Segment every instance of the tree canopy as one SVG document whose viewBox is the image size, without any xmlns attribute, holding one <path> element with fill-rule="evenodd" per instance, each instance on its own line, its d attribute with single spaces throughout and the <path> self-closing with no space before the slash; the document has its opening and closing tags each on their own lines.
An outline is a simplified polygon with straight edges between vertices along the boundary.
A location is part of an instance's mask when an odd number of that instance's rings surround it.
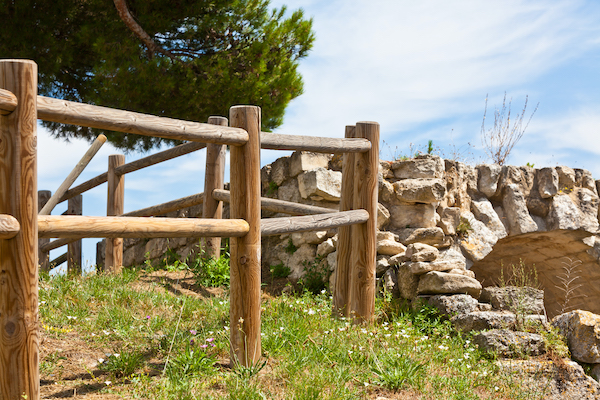
<svg viewBox="0 0 600 400">
<path fill-rule="evenodd" d="M 252 104 L 262 107 L 263 129 L 270 130 L 282 124 L 285 109 L 289 101 L 302 93 L 303 81 L 297 69 L 299 60 L 307 55 L 314 40 L 311 20 L 304 17 L 301 9 L 288 14 L 285 8 L 271 9 L 267 0 L 116 0 L 112 3 L 106 0 L 0 0 L 0 58 L 24 58 L 36 61 L 39 67 L 39 91 L 42 95 L 174 118 L 205 122 L 210 115 L 228 115 L 229 106 L 237 104 Z M 113 132 L 104 132 L 115 146 L 127 150 L 147 150 L 167 140 Z M 88 128 L 52 123 L 45 123 L 55 137 L 65 138 L 80 137 L 92 140 L 100 131 Z"/>
</svg>

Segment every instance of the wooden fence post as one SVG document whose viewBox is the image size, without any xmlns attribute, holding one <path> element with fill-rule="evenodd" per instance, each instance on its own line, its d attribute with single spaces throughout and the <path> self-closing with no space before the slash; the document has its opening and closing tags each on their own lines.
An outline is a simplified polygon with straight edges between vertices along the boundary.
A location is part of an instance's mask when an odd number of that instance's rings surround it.
<svg viewBox="0 0 600 400">
<path fill-rule="evenodd" d="M 69 275 L 82 275 L 82 240 L 78 240 L 68 244 L 67 257 L 67 270 Z M 80 194 L 68 200 L 68 207 L 66 215 L 82 215 L 82 195 Z"/>
<path fill-rule="evenodd" d="M 231 126 L 246 129 L 250 140 L 243 146 L 230 146 L 230 163 L 231 197 L 230 210 L 231 218 L 245 219 L 250 227 L 249 233 L 243 237 L 230 239 L 230 250 L 231 254 L 230 267 L 230 323 L 231 361 L 233 365 L 251 366 L 258 362 L 261 356 L 260 315 L 261 251 L 261 241 L 260 220 L 261 216 L 260 199 L 260 141 L 261 119 L 260 108 L 255 106 L 235 106 L 230 109 L 230 118 Z"/>
<path fill-rule="evenodd" d="M 215 200 L 212 195 L 213 189 L 223 189 L 224 185 L 225 160 L 226 152 L 226 145 L 214 144 L 207 144 L 204 193 L 203 214 L 203 218 L 210 218 L 221 219 L 223 210 L 223 202 Z M 213 238 L 202 238 L 201 242 L 202 256 L 212 258 L 218 259 L 220 255 L 221 237 L 215 237 Z M 228 122 L 227 118 L 216 116 L 211 116 L 208 120 L 209 124 L 224 126 L 228 126 Z"/>
<path fill-rule="evenodd" d="M 333 301 L 334 303 L 334 314 L 341 316 L 348 317 L 349 289 L 351 258 L 351 226 L 347 226 L 338 228 L 338 237 L 337 256 L 336 271 Z M 342 184 L 339 211 L 347 211 L 353 209 L 354 166 L 354 153 L 345 153 L 343 156 L 342 171 Z M 345 126 L 345 138 L 355 138 L 355 126 Z"/>
<path fill-rule="evenodd" d="M 108 163 L 108 181 L 107 216 L 117 216 L 123 214 L 124 210 L 124 175 L 117 175 L 114 170 L 117 167 L 125 164 L 125 155 L 110 155 Z M 123 256 L 123 238 L 106 238 L 106 245 L 104 269 L 107 272 L 120 272 L 122 268 Z"/>
<path fill-rule="evenodd" d="M 376 289 L 376 245 L 377 223 L 378 188 L 379 148 L 379 124 L 374 122 L 357 122 L 355 136 L 359 138 L 367 138 L 371 143 L 371 148 L 368 152 L 355 154 L 353 206 L 354 209 L 364 209 L 369 212 L 370 218 L 366 223 L 353 225 L 351 231 L 351 242 L 353 263 L 350 275 L 350 317 L 356 322 L 371 322 L 374 312 L 374 304 Z"/>
<path fill-rule="evenodd" d="M 6 116 L 0 116 L 0 213 L 14 216 L 20 224 L 20 231 L 13 239 L 0 239 L 0 398 L 7 400 L 28 399 L 39 400 L 39 358 L 38 271 L 38 236 L 37 153 L 37 139 L 36 135 L 37 119 L 37 66 L 34 62 L 25 60 L 0 60 L 0 87 L 13 93 L 19 101 L 16 109 Z"/>
<path fill-rule="evenodd" d="M 42 252 L 40 248 L 44 245 L 50 242 L 50 238 L 43 238 L 38 240 L 38 253 L 39 267 L 41 271 L 49 272 L 50 268 L 49 257 L 49 252 Z M 38 193 L 38 212 L 40 211 L 51 197 L 51 191 L 47 190 L 39 190 Z"/>
</svg>

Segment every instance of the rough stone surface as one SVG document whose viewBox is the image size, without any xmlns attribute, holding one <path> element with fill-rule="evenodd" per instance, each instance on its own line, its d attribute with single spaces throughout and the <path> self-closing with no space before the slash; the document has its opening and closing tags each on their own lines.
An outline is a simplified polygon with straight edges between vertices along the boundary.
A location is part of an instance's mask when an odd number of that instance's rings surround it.
<svg viewBox="0 0 600 400">
<path fill-rule="evenodd" d="M 437 309 L 441 315 L 448 317 L 452 317 L 459 314 L 466 314 L 478 310 L 478 301 L 469 295 L 463 294 L 458 294 L 456 295 L 436 295 L 429 298 L 429 304 Z"/>
<path fill-rule="evenodd" d="M 444 162 L 439 156 L 429 155 L 420 155 L 415 158 L 407 160 L 399 160 L 393 162 L 391 168 L 393 171 L 395 178 L 402 179 L 429 178 L 442 178 L 444 171 Z"/>
<path fill-rule="evenodd" d="M 337 266 L 337 252 L 333 252 L 329 254 L 328 254 L 326 259 L 329 267 L 330 271 L 335 271 Z"/>
<path fill-rule="evenodd" d="M 405 252 L 406 248 L 403 244 L 398 242 L 394 240 L 385 239 L 377 242 L 377 253 L 382 255 L 386 255 L 393 256 Z"/>
<path fill-rule="evenodd" d="M 507 236 L 507 232 L 504 226 L 490 201 L 486 199 L 481 199 L 479 200 L 472 200 L 471 205 L 471 209 L 475 217 L 485 225 L 489 230 L 493 232 L 496 237 L 500 239 Z"/>
<path fill-rule="evenodd" d="M 433 261 L 437 259 L 439 255 L 439 250 L 432 246 L 422 243 L 415 243 L 407 246 L 405 255 L 410 258 L 410 260 L 414 262 L 425 261 Z"/>
<path fill-rule="evenodd" d="M 456 268 L 444 272 L 446 272 L 450 274 L 453 274 L 464 275 L 469 277 L 475 279 L 475 274 L 473 271 L 464 269 Z"/>
<path fill-rule="evenodd" d="M 376 261 L 376 277 L 380 277 L 389 269 L 390 265 L 389 260 L 389 256 L 382 255 L 378 255 Z"/>
<path fill-rule="evenodd" d="M 553 197 L 549 213 L 547 219 L 547 228 L 550 230 L 556 230 L 561 229 L 574 230 L 580 228 L 581 224 L 579 211 L 571 199 L 568 194 L 560 194 Z"/>
<path fill-rule="evenodd" d="M 417 290 L 419 294 L 468 294 L 475 298 L 479 298 L 482 288 L 480 283 L 476 280 L 463 275 L 449 274 L 441 272 L 432 271 L 421 276 Z"/>
<path fill-rule="evenodd" d="M 381 229 L 386 225 L 387 225 L 390 220 L 390 213 L 386 207 L 382 204 L 378 202 L 377 217 L 377 229 Z"/>
<path fill-rule="evenodd" d="M 592 232 L 597 231 L 599 227 L 598 218 L 599 205 L 600 201 L 596 192 L 586 188 L 580 188 L 574 192 L 576 204 L 580 212 L 580 223 L 582 228 Z"/>
<path fill-rule="evenodd" d="M 493 308 L 500 310 L 509 310 L 515 312 L 519 312 L 523 314 L 544 314 L 544 291 L 531 287 L 518 287 L 514 286 L 498 287 L 490 287 L 483 288 L 481 295 L 480 301 L 490 303 Z"/>
<path fill-rule="evenodd" d="M 278 199 L 282 200 L 287 201 L 298 203 L 301 201 L 301 196 L 299 190 L 299 185 L 297 179 L 290 179 L 283 184 L 278 187 L 277 194 Z"/>
<path fill-rule="evenodd" d="M 295 177 L 303 172 L 305 172 L 319 168 L 327 169 L 329 165 L 330 155 L 322 153 L 315 153 L 302 151 L 298 151 L 293 153 L 290 160 L 290 164 L 289 168 L 291 177 Z"/>
<path fill-rule="evenodd" d="M 305 232 L 291 233 L 291 238 L 294 246 L 298 247 L 306 243 L 311 244 L 319 244 L 326 240 L 327 236 L 327 231 L 309 231 Z"/>
<path fill-rule="evenodd" d="M 583 169 L 575 169 L 576 185 L 582 188 L 587 189 L 597 195 L 595 184 L 594 180 L 590 171 Z"/>
<path fill-rule="evenodd" d="M 405 299 L 410 300 L 414 299 L 417 295 L 417 290 L 419 282 L 419 277 L 411 273 L 407 264 L 402 264 L 398 266 L 397 277 L 399 292 L 401 297 Z"/>
<path fill-rule="evenodd" d="M 463 211 L 461 215 L 461 219 L 465 225 L 469 227 L 469 229 L 466 234 L 460 238 L 460 247 L 469 259 L 473 261 L 478 261 L 482 259 L 492 251 L 493 247 L 498 240 L 498 237 L 484 224 L 476 219 L 473 214 L 467 211 Z"/>
<path fill-rule="evenodd" d="M 456 235 L 456 229 L 460 222 L 460 207 L 442 207 L 440 214 L 440 219 L 437 224 L 443 231 L 445 235 Z"/>
<path fill-rule="evenodd" d="M 298 279 L 305 275 L 305 262 L 309 260 L 313 260 L 316 255 L 316 246 L 308 244 L 302 244 L 294 253 L 290 255 L 286 263 L 283 259 L 285 265 L 291 270 L 290 279 Z"/>
<path fill-rule="evenodd" d="M 305 199 L 309 198 L 318 199 L 322 199 L 332 201 L 339 201 L 341 193 L 341 181 L 342 173 L 337 171 L 331 171 L 324 168 L 317 168 L 298 175 L 298 186 L 301 196 Z"/>
<path fill-rule="evenodd" d="M 466 259 L 458 246 L 454 245 L 454 246 L 444 249 L 440 250 L 438 258 L 439 261 L 448 261 L 452 262 L 455 266 L 455 268 L 462 269 L 466 269 Z"/>
<path fill-rule="evenodd" d="M 538 189 L 539 193 L 542 198 L 549 198 L 554 196 L 558 193 L 559 189 L 559 177 L 557 172 L 555 168 L 546 167 L 541 169 L 537 171 L 536 178 L 538 182 Z"/>
<path fill-rule="evenodd" d="M 593 366 L 590 371 L 590 376 L 594 378 L 596 381 L 600 382 L 600 364 L 597 364 Z"/>
<path fill-rule="evenodd" d="M 557 166 L 556 170 L 559 177 L 559 190 L 566 191 L 570 191 L 575 187 L 576 181 L 576 177 L 575 172 L 572 168 L 564 166 Z"/>
<path fill-rule="evenodd" d="M 453 261 L 434 261 L 430 262 L 409 262 L 409 267 L 411 272 L 416 275 L 422 275 L 429 272 L 434 271 L 445 272 L 450 270 L 455 269 L 456 265 L 451 262 Z"/>
<path fill-rule="evenodd" d="M 436 203 L 442 200 L 446 192 L 446 187 L 441 179 L 406 179 L 395 182 L 393 185 L 397 199 L 403 202 L 414 203 Z"/>
<path fill-rule="evenodd" d="M 462 332 L 479 331 L 493 329 L 510 329 L 514 327 L 516 322 L 516 317 L 514 313 L 505 311 L 476 311 L 468 314 L 458 315 L 452 318 L 451 321 L 454 327 Z"/>
<path fill-rule="evenodd" d="M 527 355 L 534 356 L 544 354 L 546 350 L 542 336 L 538 334 L 522 332 L 515 332 L 505 329 L 494 329 L 488 331 L 480 332 L 473 337 L 473 343 L 479 346 L 479 349 L 485 352 L 495 353 L 503 357 L 511 357 Z"/>
<path fill-rule="evenodd" d="M 435 206 L 432 204 L 410 203 L 397 203 L 390 206 L 390 226 L 397 229 L 414 228 L 430 228 L 436 226 L 436 217 Z"/>
<path fill-rule="evenodd" d="M 522 192 L 521 192 L 516 184 L 508 184 L 504 191 L 504 196 L 502 200 L 503 208 L 507 218 L 510 229 L 509 232 L 512 235 L 516 235 L 537 231 L 537 226 L 529 214 L 525 198 Z"/>
<path fill-rule="evenodd" d="M 331 253 L 335 251 L 335 247 L 332 239 L 330 238 L 327 239 L 317 246 L 317 255 L 322 256 L 326 256 Z"/>
<path fill-rule="evenodd" d="M 501 166 L 494 164 L 483 164 L 476 167 L 478 171 L 479 175 L 478 184 L 478 190 L 489 198 L 494 197 L 498 189 L 498 183 L 500 175 L 501 170 Z"/>
<path fill-rule="evenodd" d="M 445 244 L 444 243 L 445 236 L 441 228 L 435 227 L 433 228 L 425 228 L 409 229 L 405 229 L 400 236 L 400 240 L 403 244 L 408 245 L 418 242 L 428 244 L 433 246 Z"/>
<path fill-rule="evenodd" d="M 393 295 L 397 295 L 399 293 L 398 282 L 397 274 L 393 268 L 388 268 L 385 272 L 383 276 L 383 281 L 384 287 L 386 291 L 393 294 Z"/>
<path fill-rule="evenodd" d="M 278 159 L 271 164 L 271 169 L 270 178 L 275 184 L 279 186 L 286 180 L 290 177 L 290 156 L 285 156 Z"/>
<path fill-rule="evenodd" d="M 588 363 L 600 363 L 600 316 L 587 311 L 579 310 L 569 312 L 559 315 L 552 319 L 552 324 L 558 328 L 562 335 L 566 337 L 569 348 L 571 352 L 572 358 L 578 361 Z"/>
</svg>

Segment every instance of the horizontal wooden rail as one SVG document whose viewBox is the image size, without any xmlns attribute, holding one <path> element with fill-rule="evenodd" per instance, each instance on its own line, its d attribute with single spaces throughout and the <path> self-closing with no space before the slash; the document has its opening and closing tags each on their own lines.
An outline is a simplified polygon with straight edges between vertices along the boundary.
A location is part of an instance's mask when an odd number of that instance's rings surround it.
<svg viewBox="0 0 600 400">
<path fill-rule="evenodd" d="M 241 237 L 247 234 L 250 227 L 246 221 L 239 219 L 226 219 L 220 220 L 191 218 L 187 219 L 179 218 L 153 218 L 119 217 L 56 216 L 38 216 L 38 227 L 39 237 L 80 238 L 154 238 L 163 237 L 167 238 L 188 237 Z"/>
<path fill-rule="evenodd" d="M 261 197 L 261 209 L 273 212 L 282 213 L 293 215 L 302 215 L 323 214 L 337 212 L 337 210 L 291 202 L 271 198 Z M 212 192 L 213 199 L 229 203 L 230 201 L 230 191 L 217 189 Z"/>
<path fill-rule="evenodd" d="M 163 215 L 167 213 L 200 204 L 204 203 L 204 193 L 200 193 L 171 201 L 157 205 L 121 214 L 125 217 L 147 217 L 159 215 Z"/>
<path fill-rule="evenodd" d="M 59 199 L 59 203 L 67 200 L 85 192 L 94 188 L 102 184 L 107 182 L 108 178 L 107 171 L 69 190 Z"/>
<path fill-rule="evenodd" d="M 369 217 L 369 213 L 365 210 L 352 210 L 334 213 L 305 216 L 261 219 L 261 236 L 267 236 L 307 231 L 324 230 L 344 226 L 363 223 L 368 221 Z"/>
<path fill-rule="evenodd" d="M 66 252 L 61 255 L 50 261 L 50 268 L 54 268 L 68 261 L 68 252 Z"/>
<path fill-rule="evenodd" d="M 4 89 L 0 89 L 0 115 L 8 115 L 17 108 L 18 102 L 17 97 L 13 93 L 9 91 Z"/>
<path fill-rule="evenodd" d="M 206 147 L 206 143 L 192 142 L 188 142 L 160 152 L 123 165 L 115 168 L 115 174 L 122 175 L 136 171 L 147 167 L 153 165 L 202 149 Z"/>
<path fill-rule="evenodd" d="M 0 214 L 0 239 L 10 239 L 14 237 L 19 233 L 20 229 L 20 225 L 17 219 L 10 215 L 4 214 Z"/>
<path fill-rule="evenodd" d="M 356 138 L 334 138 L 306 136 L 278 134 L 265 132 L 261 132 L 261 149 L 289 150 L 299 150 L 323 153 L 362 153 L 371 150 L 371 143 L 366 139 Z"/>
<path fill-rule="evenodd" d="M 71 243 L 76 241 L 82 238 L 83 237 L 78 237 L 76 238 L 63 238 L 54 240 L 39 247 L 39 251 L 45 253 L 55 249 Z"/>
<path fill-rule="evenodd" d="M 242 129 L 167 118 L 104 107 L 39 96 L 37 96 L 37 115 L 39 119 L 55 122 L 82 126 L 113 131 L 180 140 L 187 140 L 196 142 L 225 144 L 239 146 L 248 142 L 248 133 Z"/>
</svg>

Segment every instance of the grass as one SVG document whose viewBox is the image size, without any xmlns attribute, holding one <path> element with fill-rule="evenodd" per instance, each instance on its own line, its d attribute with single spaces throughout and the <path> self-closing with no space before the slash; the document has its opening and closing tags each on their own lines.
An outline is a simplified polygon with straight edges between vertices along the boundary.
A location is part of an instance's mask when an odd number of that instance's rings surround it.
<svg viewBox="0 0 600 400">
<path fill-rule="evenodd" d="M 455 332 L 449 322 L 442 320 L 428 307 L 413 313 L 389 297 L 377 300 L 376 322 L 368 326 L 353 325 L 348 321 L 331 317 L 331 297 L 325 290 L 317 294 L 306 292 L 296 296 L 262 297 L 262 340 L 263 358 L 254 368 L 229 368 L 229 305 L 227 289 L 208 295 L 186 295 L 170 286 L 169 280 L 150 279 L 147 270 L 125 269 L 122 275 L 102 275 L 83 277 L 41 277 L 39 293 L 43 343 L 56 343 L 60 345 L 42 349 L 41 370 L 43 382 L 42 393 L 50 397 L 56 387 L 66 393 L 91 391 L 101 395 L 118 395 L 129 398 L 179 399 L 366 399 L 379 397 L 415 399 L 511 399 L 528 398 L 516 379 L 507 379 L 493 361 L 471 344 L 470 339 Z M 67 348 L 76 344 L 80 353 L 97 355 L 96 366 L 78 366 L 75 356 Z"/>
</svg>

